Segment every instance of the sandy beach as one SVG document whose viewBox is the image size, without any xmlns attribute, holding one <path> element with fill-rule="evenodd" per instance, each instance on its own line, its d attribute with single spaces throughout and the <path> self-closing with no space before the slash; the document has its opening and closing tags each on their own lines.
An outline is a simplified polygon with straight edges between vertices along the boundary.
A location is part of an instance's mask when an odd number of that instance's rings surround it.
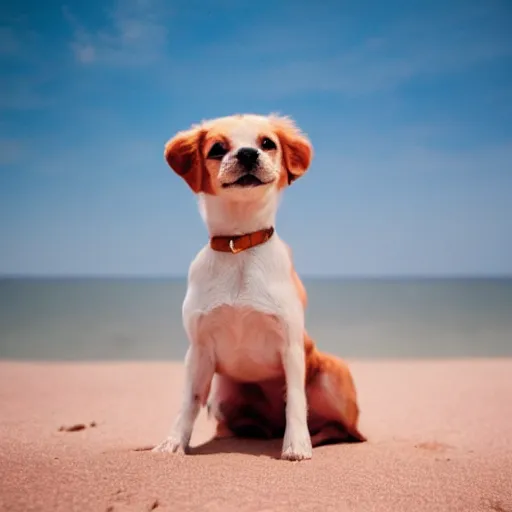
<svg viewBox="0 0 512 512">
<path fill-rule="evenodd" d="M 356 381 L 362 413 L 360 426 L 369 439 L 368 443 L 332 445 L 315 448 L 312 461 L 293 463 L 278 460 L 281 443 L 237 440 L 210 441 L 214 426 L 201 412 L 192 439 L 191 456 L 169 456 L 144 450 L 160 441 L 167 432 L 179 404 L 183 373 L 180 363 L 0 363 L 0 511 L 119 511 L 170 510 L 239 511 L 329 510 L 386 511 L 512 511 L 512 359 L 494 360 L 422 361 L 350 361 Z"/>
</svg>

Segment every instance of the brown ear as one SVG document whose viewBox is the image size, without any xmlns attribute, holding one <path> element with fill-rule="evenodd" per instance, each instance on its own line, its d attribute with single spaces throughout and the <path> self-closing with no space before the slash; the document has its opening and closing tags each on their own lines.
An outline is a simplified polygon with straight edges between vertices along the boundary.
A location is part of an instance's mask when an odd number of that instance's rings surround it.
<svg viewBox="0 0 512 512">
<path fill-rule="evenodd" d="M 283 154 L 283 163 L 287 173 L 288 185 L 305 173 L 309 167 L 313 156 L 313 149 L 311 144 L 307 137 L 300 131 L 292 120 L 286 117 L 271 115 L 270 120 L 279 138 Z"/>
<path fill-rule="evenodd" d="M 166 144 L 164 154 L 166 160 L 169 166 L 180 176 L 185 180 L 194 193 L 205 192 L 210 191 L 210 182 L 207 170 L 204 165 L 201 149 L 205 133 L 200 127 L 195 127 L 188 130 L 179 132 Z"/>
</svg>

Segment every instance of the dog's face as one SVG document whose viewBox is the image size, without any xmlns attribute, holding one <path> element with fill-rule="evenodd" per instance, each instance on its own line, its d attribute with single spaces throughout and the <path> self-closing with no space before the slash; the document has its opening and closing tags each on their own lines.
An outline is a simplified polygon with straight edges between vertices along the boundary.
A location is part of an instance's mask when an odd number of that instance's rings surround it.
<svg viewBox="0 0 512 512">
<path fill-rule="evenodd" d="M 165 148 L 165 158 L 171 168 L 184 179 L 194 192 L 227 196 L 237 200 L 252 199 L 271 189 L 282 189 L 304 174 L 310 165 L 313 152 L 311 144 L 290 119 L 276 116 L 236 115 L 203 122 L 188 130 L 179 133 L 168 142 Z"/>
</svg>

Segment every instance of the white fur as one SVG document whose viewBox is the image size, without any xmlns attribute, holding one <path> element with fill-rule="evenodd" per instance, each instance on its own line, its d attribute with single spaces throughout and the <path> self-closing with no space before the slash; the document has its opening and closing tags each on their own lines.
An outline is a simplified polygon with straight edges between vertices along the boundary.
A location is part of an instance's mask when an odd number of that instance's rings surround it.
<svg viewBox="0 0 512 512">
<path fill-rule="evenodd" d="M 213 251 L 207 244 L 199 253 L 189 268 L 187 293 L 183 305 L 183 322 L 190 344 L 185 361 L 186 373 L 185 390 L 181 407 L 169 436 L 165 441 L 156 447 L 155 451 L 178 452 L 187 450 L 194 423 L 201 405 L 205 405 L 216 367 L 225 376 L 238 381 L 263 381 L 284 375 L 286 386 L 286 425 L 281 458 L 292 460 L 310 459 L 312 455 L 311 441 L 307 424 L 307 408 L 305 388 L 304 327 L 304 311 L 292 279 L 292 264 L 288 250 L 277 233 L 267 242 L 236 254 Z M 242 234 L 274 226 L 279 200 L 279 193 L 276 184 L 270 186 L 215 195 L 199 195 L 200 209 L 210 235 Z M 230 135 L 235 150 L 244 145 L 254 146 L 258 128 L 249 123 L 246 128 Z M 279 170 L 281 154 L 277 153 L 274 161 L 267 160 L 268 171 Z M 214 384 L 212 391 L 214 405 L 218 386 Z"/>
</svg>

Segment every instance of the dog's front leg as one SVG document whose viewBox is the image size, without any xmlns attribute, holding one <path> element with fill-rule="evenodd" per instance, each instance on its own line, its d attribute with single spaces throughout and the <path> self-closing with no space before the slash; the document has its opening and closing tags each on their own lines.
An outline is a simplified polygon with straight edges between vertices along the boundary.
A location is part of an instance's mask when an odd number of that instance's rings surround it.
<svg viewBox="0 0 512 512">
<path fill-rule="evenodd" d="M 183 453 L 187 453 L 193 427 L 201 406 L 205 405 L 214 373 L 214 361 L 211 353 L 207 350 L 203 344 L 196 343 L 192 343 L 189 348 L 185 360 L 185 381 L 184 392 L 181 406 L 170 434 L 165 440 L 154 448 L 153 451 L 175 453 L 179 452 Z"/>
<path fill-rule="evenodd" d="M 281 458 L 294 461 L 312 458 L 312 445 L 307 422 L 307 402 L 305 386 L 305 374 L 306 374 L 303 332 L 294 325 L 288 328 L 289 335 L 283 350 L 282 357 L 286 381 L 286 425 Z"/>
</svg>

